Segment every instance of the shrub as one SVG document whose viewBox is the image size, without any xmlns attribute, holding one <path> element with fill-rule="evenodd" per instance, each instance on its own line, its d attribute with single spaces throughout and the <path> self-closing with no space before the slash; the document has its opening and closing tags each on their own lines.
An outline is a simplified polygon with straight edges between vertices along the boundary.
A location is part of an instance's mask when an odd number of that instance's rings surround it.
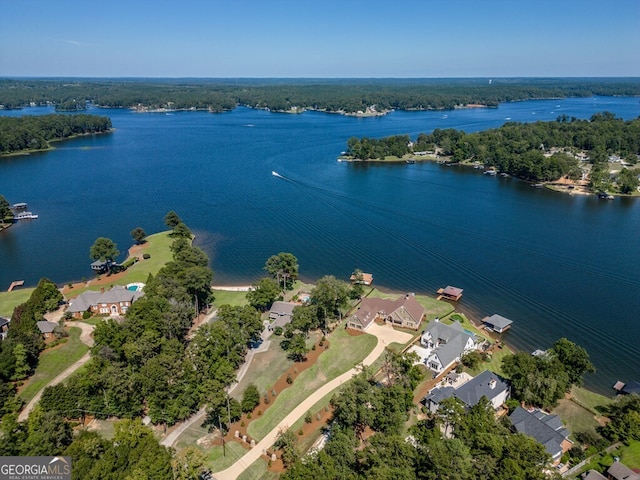
<svg viewBox="0 0 640 480">
<path fill-rule="evenodd" d="M 304 434 L 303 430 L 301 428 L 298 432 L 299 437 L 300 436 L 303 436 Z"/>
<path fill-rule="evenodd" d="M 144 253 L 143 255 L 143 259 L 150 259 L 151 257 L 152 256 L 148 253 Z"/>
<path fill-rule="evenodd" d="M 316 345 L 314 344 L 311 349 L 313 350 L 311 351 L 315 351 L 316 349 Z"/>
<path fill-rule="evenodd" d="M 267 395 L 265 395 L 264 399 L 264 403 L 268 405 L 270 402 L 269 396 Z"/>
<path fill-rule="evenodd" d="M 292 384 L 293 382 L 293 380 L 290 374 L 288 374 L 286 378 L 287 385 L 288 384 Z"/>
<path fill-rule="evenodd" d="M 73 317 L 72 316 L 71 312 L 65 312 L 63 317 L 65 320 L 69 320 Z"/>
<path fill-rule="evenodd" d="M 316 418 L 317 421 L 320 421 L 321 420 L 321 416 L 320 413 L 317 413 Z"/>
<path fill-rule="evenodd" d="M 258 416 L 261 416 L 262 414 L 262 410 L 258 410 L 257 413 Z"/>
<path fill-rule="evenodd" d="M 240 427 L 245 427 L 245 423 L 243 419 L 240 424 Z"/>
<path fill-rule="evenodd" d="M 247 413 L 246 417 L 248 418 L 246 419 L 250 419 L 252 418 L 252 414 L 250 411 L 249 413 Z"/>
<path fill-rule="evenodd" d="M 274 329 L 274 334 L 278 336 L 281 336 L 283 333 L 283 328 L 279 326 Z"/>
<path fill-rule="evenodd" d="M 91 313 L 89 311 L 85 311 L 84 313 L 83 311 L 82 318 L 85 320 L 90 318 L 91 317 Z"/>
<path fill-rule="evenodd" d="M 312 415 L 310 411 L 308 411 L 305 416 L 304 419 L 305 423 L 309 423 L 308 424 L 312 423 Z"/>
<path fill-rule="evenodd" d="M 276 390 L 274 389 L 272 389 L 271 393 L 274 398 L 276 395 Z"/>
</svg>

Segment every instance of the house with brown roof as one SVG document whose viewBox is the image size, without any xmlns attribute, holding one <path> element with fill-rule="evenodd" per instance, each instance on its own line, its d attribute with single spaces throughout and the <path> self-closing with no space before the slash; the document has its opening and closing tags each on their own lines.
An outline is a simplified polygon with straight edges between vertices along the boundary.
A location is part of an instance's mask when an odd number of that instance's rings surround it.
<svg viewBox="0 0 640 480">
<path fill-rule="evenodd" d="M 438 299 L 444 299 L 454 301 L 459 301 L 463 293 L 463 289 L 457 287 L 451 286 L 446 286 L 448 287 L 438 289 L 437 294 L 438 292 Z"/>
<path fill-rule="evenodd" d="M 374 320 L 380 320 L 402 328 L 418 330 L 424 315 L 424 308 L 417 301 L 413 295 L 408 294 L 394 300 L 375 298 L 367 298 L 363 299 L 358 310 L 347 320 L 347 327 L 353 329 L 365 331 Z"/>
</svg>

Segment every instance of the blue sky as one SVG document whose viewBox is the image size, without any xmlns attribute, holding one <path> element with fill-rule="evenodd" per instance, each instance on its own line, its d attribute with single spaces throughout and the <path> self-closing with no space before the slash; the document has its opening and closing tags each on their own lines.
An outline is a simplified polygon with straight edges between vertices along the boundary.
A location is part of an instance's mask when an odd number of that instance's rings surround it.
<svg viewBox="0 0 640 480">
<path fill-rule="evenodd" d="M 485 77 L 540 76 L 640 76 L 640 0 L 320 0 L 192 0 L 170 1 L 107 0 L 102 2 L 82 0 L 0 0 L 0 76 L 163 77 Z"/>
</svg>

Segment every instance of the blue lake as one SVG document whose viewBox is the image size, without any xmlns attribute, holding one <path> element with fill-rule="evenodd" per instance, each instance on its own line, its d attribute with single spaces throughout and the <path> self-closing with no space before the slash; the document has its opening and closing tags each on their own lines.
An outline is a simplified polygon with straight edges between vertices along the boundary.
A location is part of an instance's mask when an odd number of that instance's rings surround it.
<svg viewBox="0 0 640 480">
<path fill-rule="evenodd" d="M 466 289 L 459 307 L 476 319 L 498 312 L 516 322 L 504 339 L 514 346 L 528 351 L 549 346 L 563 335 L 587 348 L 599 372 L 586 378 L 587 385 L 607 394 L 615 380 L 640 379 L 640 251 L 640 201 L 620 198 L 608 202 L 591 197 L 568 196 L 534 188 L 516 179 L 484 176 L 476 170 L 427 163 L 388 165 L 336 162 L 350 136 L 380 137 L 393 134 L 416 135 L 437 128 L 458 128 L 469 132 L 501 126 L 505 121 L 553 120 L 560 114 L 585 118 L 605 109 L 627 120 L 640 115 L 638 98 L 599 97 L 580 99 L 546 100 L 502 104 L 498 109 L 475 109 L 440 112 L 395 112 L 380 118 L 356 118 L 312 112 L 292 116 L 242 108 L 227 113 L 177 112 L 170 114 L 138 114 L 125 110 L 92 109 L 90 113 L 111 116 L 115 133 L 59 143 L 55 151 L 0 159 L 0 191 L 11 203 L 26 202 L 39 219 L 20 222 L 0 235 L 0 289 L 17 279 L 34 286 L 43 275 L 60 284 L 90 276 L 88 249 L 98 236 L 112 237 L 123 253 L 131 244 L 130 230 L 139 226 L 149 233 L 164 230 L 163 216 L 174 209 L 197 235 L 196 243 L 210 255 L 217 284 L 247 284 L 263 276 L 263 264 L 270 255 L 286 250 L 298 256 L 302 279 L 312 281 L 328 273 L 347 280 L 354 267 L 374 274 L 376 285 L 402 291 L 433 294 L 437 288 L 451 284 Z M 51 113 L 49 108 L 33 108 L 18 112 L 0 112 L 3 116 Z M 275 170 L 285 178 L 271 176 Z"/>
</svg>

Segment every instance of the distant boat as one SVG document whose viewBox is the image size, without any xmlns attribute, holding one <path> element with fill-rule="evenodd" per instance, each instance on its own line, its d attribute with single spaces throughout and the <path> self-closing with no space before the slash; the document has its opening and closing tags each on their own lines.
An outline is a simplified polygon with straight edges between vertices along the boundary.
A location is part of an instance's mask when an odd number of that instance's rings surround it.
<svg viewBox="0 0 640 480">
<path fill-rule="evenodd" d="M 281 178 L 285 178 L 284 177 L 275 171 L 273 171 L 271 172 L 273 176 Z"/>
<path fill-rule="evenodd" d="M 485 175 L 495 176 L 497 175 L 497 171 L 495 170 L 488 170 L 482 173 Z"/>
<path fill-rule="evenodd" d="M 532 187 L 537 188 L 543 188 L 544 186 L 544 184 L 540 183 L 536 183 L 538 184 L 531 184 Z"/>
<path fill-rule="evenodd" d="M 599 194 L 598 192 L 598 197 L 601 199 L 613 200 L 614 198 L 614 196 L 606 193 L 607 192 L 600 192 Z"/>
<path fill-rule="evenodd" d="M 415 164 L 416 162 L 415 160 L 411 159 L 407 159 L 406 162 L 408 164 Z"/>
</svg>

